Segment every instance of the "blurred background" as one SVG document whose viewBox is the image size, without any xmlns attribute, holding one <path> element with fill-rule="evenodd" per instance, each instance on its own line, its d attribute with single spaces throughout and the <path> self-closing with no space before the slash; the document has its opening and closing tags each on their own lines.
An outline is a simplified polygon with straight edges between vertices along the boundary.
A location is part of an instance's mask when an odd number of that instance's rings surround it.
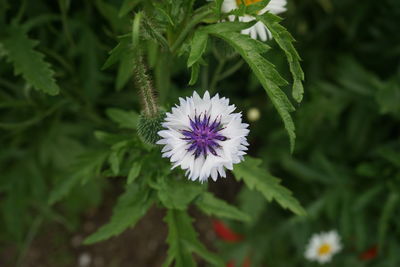
<svg viewBox="0 0 400 267">
<path fill-rule="evenodd" d="M 190 211 L 200 238 L 207 246 L 227 259 L 227 266 L 318 266 L 303 259 L 305 247 L 312 233 L 336 229 L 342 238 L 343 250 L 329 266 L 400 266 L 400 6 L 400 0 L 289 0 L 283 23 L 295 38 L 305 74 L 305 97 L 293 115 L 297 131 L 296 150 L 290 155 L 287 137 L 279 117 L 255 77 L 239 57 L 232 57 L 227 64 L 239 64 L 240 68 L 231 76 L 217 83 L 218 93 L 230 98 L 244 114 L 251 127 L 249 154 L 262 158 L 271 172 L 284 180 L 283 184 L 291 190 L 308 212 L 308 217 L 297 217 L 273 203 L 266 203 L 264 198 L 229 177 L 209 184 L 210 190 L 219 197 L 236 204 L 256 219 L 247 224 L 219 221 L 201 214 L 194 208 Z M 0 0 L 0 25 L 22 22 L 30 38 L 39 41 L 36 45 L 22 42 L 15 50 L 34 45 L 51 64 L 61 91 L 58 96 L 51 96 L 32 90 L 20 76 L 15 76 L 12 65 L 8 63 L 0 44 L 0 266 L 65 267 L 73 266 L 116 267 L 144 267 L 161 266 L 165 258 L 167 229 L 163 221 L 164 211 L 156 206 L 132 229 L 115 238 L 90 246 L 81 245 L 83 239 L 108 220 L 117 197 L 123 190 L 123 179 L 102 171 L 106 146 L 93 137 L 94 130 L 115 130 L 106 110 L 113 107 L 140 111 L 140 101 L 123 63 L 106 70 L 101 70 L 109 52 L 117 43 L 118 37 L 130 31 L 131 13 L 118 17 L 121 5 L 128 1 L 111 0 L 75 1 L 18 1 Z M 211 51 L 206 58 L 208 64 L 202 68 L 197 86 L 189 88 L 190 73 L 186 68 L 186 58 L 170 58 L 149 43 L 148 62 L 156 88 L 164 87 L 159 96 L 162 105 L 169 108 L 179 96 L 190 95 L 193 89 L 206 90 L 219 63 Z M 290 81 L 290 76 L 284 56 L 273 41 L 267 41 L 274 48 L 267 56 Z M 67 189 L 56 185 L 73 177 L 92 177 L 83 184 Z M 221 45 L 216 41 L 209 46 L 210 50 Z M 195 1 L 199 7 L 207 1 Z M 0 36 L 7 34 L 2 26 Z M 166 65 L 169 73 L 161 72 Z M 141 1 L 131 0 L 133 6 Z"/>
</svg>

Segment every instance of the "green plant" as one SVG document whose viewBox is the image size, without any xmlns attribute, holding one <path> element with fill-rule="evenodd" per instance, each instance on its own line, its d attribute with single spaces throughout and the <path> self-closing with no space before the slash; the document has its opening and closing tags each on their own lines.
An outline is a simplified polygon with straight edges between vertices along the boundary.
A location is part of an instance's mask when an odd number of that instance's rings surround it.
<svg viewBox="0 0 400 267">
<path fill-rule="evenodd" d="M 281 87 L 289 84 L 263 53 L 272 49 L 268 45 L 237 32 L 255 23 L 221 22 L 227 15 L 220 12 L 221 1 L 198 3 L 194 1 L 124 1 L 119 9 L 115 2 L 97 1 L 78 4 L 61 0 L 56 3 L 43 1 L 36 3 L 23 1 L 19 4 L 2 1 L 0 52 L 3 61 L 7 60 L 0 83 L 4 90 L 0 92 L 1 102 L 2 159 L 1 167 L 3 175 L 0 184 L 0 192 L 5 195 L 0 209 L 6 226 L 0 234 L 6 239 L 15 241 L 21 249 L 20 260 L 42 223 L 47 220 L 61 222 L 71 229 L 77 226 L 80 212 L 88 206 L 97 205 L 101 199 L 103 189 L 115 179 L 124 184 L 125 192 L 119 196 L 110 221 L 85 240 L 84 244 L 91 244 L 119 234 L 136 223 L 153 204 L 168 209 L 165 220 L 169 228 L 168 242 L 169 248 L 166 265 L 195 266 L 191 253 L 197 254 L 213 265 L 221 266 L 225 263 L 219 256 L 208 251 L 198 239 L 187 211 L 188 206 L 194 204 L 206 214 L 241 221 L 250 221 L 250 216 L 207 191 L 207 184 L 188 181 L 180 170 L 170 170 L 170 164 L 161 158 L 160 148 L 147 144 L 156 141 L 160 120 L 160 106 L 167 107 L 191 89 L 184 89 L 188 84 L 216 93 L 218 82 L 233 75 L 245 61 L 258 79 L 281 118 L 288 133 L 292 152 L 295 144 L 295 128 L 290 114 L 295 109 Z M 306 214 L 300 204 L 284 186 L 264 168 L 259 167 L 261 160 L 249 157 L 244 163 L 235 167 L 234 175 L 252 189 L 262 192 L 268 201 L 274 199 L 281 205 L 299 215 Z M 278 16 L 267 13 L 256 17 L 270 28 L 272 35 L 287 58 L 294 81 L 292 96 L 299 103 L 303 94 L 303 73 L 299 64 L 300 59 L 292 44 L 294 40 L 281 24 Z M 237 15 L 248 13 L 256 15 L 270 1 L 263 2 L 233 11 Z M 220 62 L 213 77 L 209 77 L 202 67 L 216 60 Z M 174 71 L 186 75 L 181 85 L 171 83 Z M 86 15 L 95 12 L 101 27 L 88 27 L 94 18 Z M 234 61 L 240 63 L 226 70 L 221 62 Z M 118 43 L 105 60 L 105 51 L 114 41 Z M 186 67 L 191 69 L 191 76 L 187 75 Z M 98 67 L 104 60 L 103 71 Z M 135 83 L 128 83 L 133 75 Z M 116 69 L 104 71 L 116 65 Z M 159 98 L 155 99 L 154 88 Z"/>
</svg>

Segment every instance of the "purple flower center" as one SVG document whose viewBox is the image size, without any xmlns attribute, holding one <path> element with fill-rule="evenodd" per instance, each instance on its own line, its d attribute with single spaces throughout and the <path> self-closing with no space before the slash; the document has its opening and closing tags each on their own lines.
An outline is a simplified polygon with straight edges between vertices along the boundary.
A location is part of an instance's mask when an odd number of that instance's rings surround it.
<svg viewBox="0 0 400 267">
<path fill-rule="evenodd" d="M 224 129 L 221 124 L 221 119 L 215 118 L 211 124 L 210 121 L 210 116 L 204 113 L 204 115 L 200 114 L 199 116 L 195 115 L 193 120 L 189 117 L 191 129 L 189 130 L 183 130 L 181 131 L 184 136 L 183 140 L 187 140 L 190 145 L 187 149 L 189 151 L 193 151 L 193 155 L 197 158 L 202 154 L 206 157 L 208 153 L 210 153 L 217 156 L 216 148 L 222 147 L 218 143 L 218 141 L 224 141 L 228 139 L 219 132 Z"/>
</svg>

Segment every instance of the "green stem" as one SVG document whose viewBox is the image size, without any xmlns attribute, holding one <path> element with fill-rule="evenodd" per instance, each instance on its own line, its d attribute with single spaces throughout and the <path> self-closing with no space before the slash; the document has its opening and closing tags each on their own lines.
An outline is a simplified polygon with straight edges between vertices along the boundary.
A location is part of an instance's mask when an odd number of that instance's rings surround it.
<svg viewBox="0 0 400 267">
<path fill-rule="evenodd" d="M 141 48 L 139 44 L 140 42 L 140 32 L 142 13 L 138 12 L 134 18 L 132 25 L 132 47 L 134 54 L 133 60 L 135 61 L 134 68 L 134 74 L 135 82 L 141 93 L 144 112 L 147 117 L 155 117 L 158 113 L 158 107 L 152 84 L 150 78 L 147 73 L 147 69 L 143 59 L 142 54 Z"/>
<path fill-rule="evenodd" d="M 135 80 L 137 86 L 140 90 L 142 97 L 143 105 L 145 114 L 150 117 L 155 117 L 158 113 L 158 108 L 157 103 L 152 85 L 150 79 L 147 74 L 147 69 L 144 63 L 139 51 L 138 50 L 135 62 L 135 68 L 134 72 Z"/>
<path fill-rule="evenodd" d="M 21 20 L 25 13 L 26 9 L 26 0 L 24 0 L 20 6 L 19 10 L 14 20 L 13 19 L 13 23 L 18 24 L 19 24 Z"/>
<path fill-rule="evenodd" d="M 233 74 L 242 66 L 244 62 L 243 60 L 239 60 L 237 63 L 230 68 L 226 70 L 222 73 L 220 74 L 219 79 L 220 80 L 226 79 L 228 77 Z"/>
<path fill-rule="evenodd" d="M 216 87 L 218 82 L 220 79 L 220 75 L 225 65 L 225 61 L 226 62 L 224 59 L 220 60 L 217 67 L 215 71 L 209 87 L 210 94 L 216 91 Z"/>
</svg>

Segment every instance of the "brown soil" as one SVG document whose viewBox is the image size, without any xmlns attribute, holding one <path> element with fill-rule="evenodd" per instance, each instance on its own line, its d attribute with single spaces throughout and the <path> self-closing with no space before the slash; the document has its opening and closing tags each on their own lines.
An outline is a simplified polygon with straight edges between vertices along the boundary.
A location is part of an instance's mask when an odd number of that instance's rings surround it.
<svg viewBox="0 0 400 267">
<path fill-rule="evenodd" d="M 160 267 L 165 259 L 168 247 L 166 243 L 167 227 L 164 222 L 165 210 L 153 206 L 146 215 L 139 221 L 135 227 L 114 238 L 89 246 L 81 245 L 83 239 L 106 222 L 111 214 L 111 210 L 116 198 L 116 192 L 108 192 L 103 204 L 95 210 L 88 211 L 82 217 L 83 222 L 78 230 L 71 233 L 59 224 L 54 223 L 41 226 L 40 231 L 31 244 L 18 267 L 78 267 L 82 266 L 89 267 Z M 212 218 L 201 214 L 198 210 L 191 208 L 189 212 L 195 219 L 195 226 L 199 233 L 200 240 L 205 243 L 208 249 L 215 251 L 214 245 L 217 240 L 212 228 Z M 240 186 L 233 178 L 220 179 L 217 183 L 210 182 L 210 188 L 216 195 L 229 201 L 233 200 Z M 16 249 L 9 247 L 0 251 L 0 267 L 15 267 Z M 87 261 L 88 265 L 80 265 L 78 261 Z M 206 265 L 198 259 L 199 267 Z"/>
</svg>

